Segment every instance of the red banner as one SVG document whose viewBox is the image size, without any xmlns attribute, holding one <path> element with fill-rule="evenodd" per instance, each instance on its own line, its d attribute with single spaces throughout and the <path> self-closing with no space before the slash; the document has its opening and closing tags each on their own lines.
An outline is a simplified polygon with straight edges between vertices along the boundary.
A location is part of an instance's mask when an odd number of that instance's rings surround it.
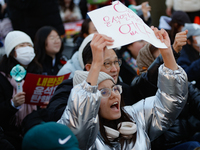
<svg viewBox="0 0 200 150">
<path fill-rule="evenodd" d="M 45 102 L 48 102 L 52 96 L 56 88 L 63 80 L 68 79 L 70 73 L 65 75 L 59 76 L 42 75 L 27 73 L 25 81 L 23 86 L 23 90 L 26 94 L 25 99 L 25 103 L 28 104 L 41 105 L 39 106 L 46 105 Z"/>
</svg>

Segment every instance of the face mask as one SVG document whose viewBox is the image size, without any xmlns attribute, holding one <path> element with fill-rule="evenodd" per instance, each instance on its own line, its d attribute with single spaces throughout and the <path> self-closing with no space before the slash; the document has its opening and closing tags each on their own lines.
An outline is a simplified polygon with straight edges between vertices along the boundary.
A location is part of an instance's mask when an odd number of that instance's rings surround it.
<svg viewBox="0 0 200 150">
<path fill-rule="evenodd" d="M 18 56 L 14 58 L 19 62 L 19 63 L 23 65 L 27 65 L 32 61 L 35 56 L 34 49 L 31 47 L 27 46 L 25 47 L 21 47 L 15 50 L 17 55 Z"/>
<path fill-rule="evenodd" d="M 195 39 L 197 42 L 197 44 L 194 44 L 200 48 L 200 36 L 196 36 Z"/>
</svg>

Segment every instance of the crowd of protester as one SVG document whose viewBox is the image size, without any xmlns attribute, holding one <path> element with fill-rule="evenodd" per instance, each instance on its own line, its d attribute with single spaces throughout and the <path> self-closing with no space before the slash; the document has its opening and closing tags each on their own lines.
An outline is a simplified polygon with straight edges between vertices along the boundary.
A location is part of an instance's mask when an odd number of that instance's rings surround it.
<svg viewBox="0 0 200 150">
<path fill-rule="evenodd" d="M 166 15 L 160 17 L 158 28 L 152 25 L 151 7 L 148 1 L 139 4 L 137 0 L 122 0 L 121 2 L 139 16 L 153 31 L 155 35 L 168 48 L 158 48 L 144 40 L 136 41 L 110 50 L 106 47 L 113 45 L 114 39 L 98 32 L 87 12 L 109 5 L 113 2 L 109 0 L 32 0 L 25 1 L 19 0 L 1 0 L 0 5 L 0 49 L 4 49 L 4 54 L 0 59 L 0 150 L 80 150 L 151 150 L 196 150 L 200 149 L 200 54 L 200 2 L 196 0 L 166 0 Z M 44 106 L 29 104 L 25 103 L 26 93 L 18 90 L 19 81 L 13 76 L 13 69 L 21 66 L 26 73 L 49 76 L 62 76 L 70 73 L 69 77 L 57 86 L 50 100 L 46 102 Z M 79 33 L 72 36 L 73 40 L 72 56 L 67 60 L 62 52 L 67 50 L 64 46 L 67 38 L 64 27 L 65 23 L 80 21 L 82 19 L 82 25 Z M 26 77 L 20 79 L 20 84 L 27 82 Z M 23 70 L 17 72 L 21 74 Z"/>
</svg>

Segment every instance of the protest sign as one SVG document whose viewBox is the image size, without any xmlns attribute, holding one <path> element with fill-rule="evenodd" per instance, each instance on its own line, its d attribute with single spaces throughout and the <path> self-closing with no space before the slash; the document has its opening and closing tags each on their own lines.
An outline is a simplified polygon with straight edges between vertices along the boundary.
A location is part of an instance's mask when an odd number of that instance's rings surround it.
<svg viewBox="0 0 200 150">
<path fill-rule="evenodd" d="M 52 96 L 56 88 L 63 80 L 68 79 L 70 73 L 65 75 L 60 76 L 56 76 L 42 75 L 28 73 L 26 76 L 25 81 L 23 87 L 23 91 L 26 93 L 25 98 L 25 103 L 28 104 L 41 105 L 39 106 L 46 105 L 45 102 L 48 102 Z"/>
<path fill-rule="evenodd" d="M 95 26 L 97 30 L 100 34 L 104 34 L 114 39 L 114 42 L 112 46 L 108 46 L 108 49 L 114 48 L 135 42 L 135 41 L 144 40 L 159 48 L 167 48 L 165 44 L 163 43 L 158 39 L 156 37 L 152 29 L 144 23 L 142 19 L 130 9 L 128 8 L 119 1 L 114 1 L 111 5 L 107 6 L 88 12 L 88 14 Z"/>
</svg>

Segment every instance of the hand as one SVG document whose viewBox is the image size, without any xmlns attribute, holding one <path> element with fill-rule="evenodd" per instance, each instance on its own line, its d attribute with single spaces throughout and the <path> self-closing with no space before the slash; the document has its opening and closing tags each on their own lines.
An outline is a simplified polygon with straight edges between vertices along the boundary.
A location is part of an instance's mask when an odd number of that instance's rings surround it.
<svg viewBox="0 0 200 150">
<path fill-rule="evenodd" d="M 141 4 L 142 8 L 143 16 L 146 17 L 148 17 L 148 14 L 147 14 L 150 10 L 151 12 L 151 6 L 148 5 L 148 2 L 144 2 Z"/>
<path fill-rule="evenodd" d="M 70 19 L 72 22 L 78 20 L 77 18 L 79 17 L 75 16 L 72 15 Z"/>
<path fill-rule="evenodd" d="M 187 41 L 187 36 L 188 30 L 184 31 L 183 31 L 176 34 L 175 39 L 173 44 L 173 48 L 177 53 L 181 51 L 183 46 L 186 45 Z"/>
<path fill-rule="evenodd" d="M 49 103 L 49 101 L 44 102 L 45 105 L 39 107 L 42 109 L 45 109 Z"/>
<path fill-rule="evenodd" d="M 22 106 L 20 105 L 24 104 L 25 100 L 25 92 L 20 92 L 18 93 L 14 96 L 12 100 L 14 104 L 15 107 Z"/>
<path fill-rule="evenodd" d="M 159 39 L 161 39 L 159 40 L 163 43 L 165 43 L 165 44 L 168 48 L 172 46 L 171 45 L 170 39 L 168 34 L 164 29 L 158 30 L 156 27 L 152 26 L 151 27 L 151 28 L 154 32 L 155 36 Z"/>
<path fill-rule="evenodd" d="M 169 6 L 166 10 L 166 14 L 169 16 L 173 15 L 172 14 L 171 9 Z"/>
<path fill-rule="evenodd" d="M 65 21 L 69 21 L 71 19 L 72 13 L 73 12 L 67 11 L 66 11 L 64 15 L 64 17 Z"/>
<path fill-rule="evenodd" d="M 161 50 L 161 48 L 159 49 L 163 58 L 164 64 L 166 67 L 172 70 L 176 70 L 178 68 L 173 54 L 172 52 L 170 39 L 167 32 L 163 29 L 159 30 L 157 28 L 153 27 L 151 27 L 155 34 L 157 38 L 161 40 L 161 42 L 166 43 L 164 44 L 168 47 L 167 48 L 163 48 Z"/>
<path fill-rule="evenodd" d="M 87 82 L 89 82 L 92 86 L 97 84 L 97 80 L 98 80 L 99 73 L 104 62 L 104 54 L 106 47 L 106 46 L 114 44 L 113 43 L 113 39 L 105 35 L 100 34 L 96 33 L 95 33 L 93 37 L 92 42 L 90 44 L 92 51 L 93 59 L 91 67 L 89 71 L 88 77 L 87 78 Z"/>
<path fill-rule="evenodd" d="M 90 44 L 92 51 L 93 59 L 92 64 L 98 64 L 98 66 L 102 66 L 102 65 L 104 62 L 104 53 L 106 46 L 111 45 L 112 45 L 114 40 L 111 38 L 105 35 L 100 34 L 96 33 L 95 33 L 93 38 Z"/>
</svg>

